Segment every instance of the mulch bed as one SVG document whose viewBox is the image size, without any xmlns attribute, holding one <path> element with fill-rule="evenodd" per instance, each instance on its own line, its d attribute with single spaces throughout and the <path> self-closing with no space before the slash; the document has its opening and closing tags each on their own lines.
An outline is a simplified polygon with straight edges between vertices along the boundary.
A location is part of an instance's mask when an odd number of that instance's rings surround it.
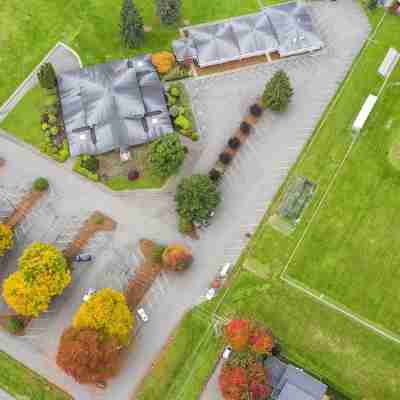
<svg viewBox="0 0 400 400">
<path fill-rule="evenodd" d="M 12 229 L 26 217 L 40 198 L 42 198 L 46 191 L 31 191 L 22 198 L 17 205 L 13 213 L 5 220 L 5 224 Z"/>
<path fill-rule="evenodd" d="M 99 211 L 95 211 L 90 217 L 83 225 L 80 229 L 78 233 L 76 238 L 63 252 L 64 256 L 68 259 L 72 259 L 80 253 L 82 249 L 97 232 L 104 231 L 112 231 L 116 228 L 116 223 L 109 217 Z"/>
</svg>

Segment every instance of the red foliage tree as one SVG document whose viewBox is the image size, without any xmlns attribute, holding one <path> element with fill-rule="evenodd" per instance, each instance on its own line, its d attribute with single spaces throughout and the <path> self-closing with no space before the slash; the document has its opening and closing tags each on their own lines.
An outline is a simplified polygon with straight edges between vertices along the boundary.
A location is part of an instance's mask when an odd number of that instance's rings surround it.
<svg viewBox="0 0 400 400">
<path fill-rule="evenodd" d="M 251 350 L 257 354 L 270 354 L 272 350 L 274 343 L 272 332 L 264 327 L 260 326 L 256 326 L 252 329 L 249 340 Z"/>
<path fill-rule="evenodd" d="M 249 320 L 242 320 L 236 319 L 230 321 L 225 327 L 224 331 L 225 339 L 230 345 L 234 350 L 239 352 L 245 350 L 249 342 L 251 326 Z"/>
<path fill-rule="evenodd" d="M 233 366 L 233 367 L 228 364 L 224 364 L 222 368 L 221 373 L 219 377 L 219 386 L 224 399 L 227 400 L 241 400 L 243 394 L 247 392 L 248 390 L 247 374 L 244 368 L 238 367 Z"/>
<path fill-rule="evenodd" d="M 120 345 L 116 338 L 105 337 L 104 335 L 93 329 L 78 329 L 71 327 L 65 330 L 61 338 L 57 356 L 57 365 L 78 382 L 83 384 L 90 383 L 103 382 L 115 376 L 119 369 L 121 357 Z"/>
</svg>

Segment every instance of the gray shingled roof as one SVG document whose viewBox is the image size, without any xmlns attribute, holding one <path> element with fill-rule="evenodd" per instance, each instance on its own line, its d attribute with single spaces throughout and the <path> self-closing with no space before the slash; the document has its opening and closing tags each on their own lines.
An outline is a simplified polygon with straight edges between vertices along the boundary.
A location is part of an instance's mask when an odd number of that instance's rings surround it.
<svg viewBox="0 0 400 400">
<path fill-rule="evenodd" d="M 164 96 L 164 89 L 152 64 L 149 56 L 141 56 L 133 59 L 116 61 L 61 74 L 58 78 L 60 95 L 67 137 L 70 145 L 71 155 L 104 153 L 119 147 L 126 147 L 145 143 L 173 130 Z M 161 114 L 157 122 L 147 123 L 147 117 Z"/>
<path fill-rule="evenodd" d="M 201 67 L 214 65 L 277 51 L 283 56 L 302 53 L 319 49 L 323 47 L 323 43 L 319 38 L 314 29 L 311 17 L 304 5 L 297 4 L 297 1 L 264 8 L 260 13 L 237 17 L 225 21 L 185 28 L 187 38 L 172 42 L 177 59 L 181 61 L 187 58 L 196 59 Z"/>
</svg>

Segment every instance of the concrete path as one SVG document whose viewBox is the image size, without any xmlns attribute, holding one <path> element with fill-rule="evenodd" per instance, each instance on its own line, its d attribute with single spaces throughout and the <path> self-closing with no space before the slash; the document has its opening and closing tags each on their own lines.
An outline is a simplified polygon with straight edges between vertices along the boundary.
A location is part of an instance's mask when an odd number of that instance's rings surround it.
<svg viewBox="0 0 400 400">
<path fill-rule="evenodd" d="M 84 211 L 102 210 L 118 222 L 118 227 L 109 245 L 114 248 L 132 250 L 139 239 L 144 237 L 165 242 L 184 241 L 192 247 L 195 259 L 194 267 L 185 274 L 171 274 L 161 278 L 144 303 L 151 320 L 139 330 L 134 350 L 128 354 L 121 374 L 113 380 L 105 391 L 99 392 L 76 384 L 55 367 L 54 358 L 60 334 L 70 321 L 79 304 L 82 294 L 87 287 L 104 284 L 105 271 L 120 268 L 120 263 L 115 261 L 113 252 L 106 251 L 89 271 L 82 274 L 63 302 L 57 305 L 57 313 L 50 315 L 47 321 L 38 321 L 38 329 L 45 328 L 45 332 L 31 339 L 11 338 L 0 331 L 0 348 L 70 392 L 77 400 L 96 399 L 128 399 L 184 312 L 197 303 L 222 263 L 236 260 L 246 243 L 245 233 L 255 229 L 271 200 L 314 129 L 316 124 L 362 46 L 369 32 L 368 21 L 355 0 L 335 2 L 313 2 L 313 11 L 323 39 L 327 45 L 326 49 L 317 54 L 288 59 L 271 65 L 261 65 L 235 73 L 187 81 L 193 100 L 200 127 L 202 152 L 200 159 L 192 168 L 197 172 L 206 172 L 212 164 L 255 98 L 260 95 L 266 82 L 279 67 L 285 69 L 293 81 L 295 95 L 287 114 L 281 115 L 265 114 L 248 143 L 244 146 L 221 185 L 223 202 L 212 224 L 197 242 L 181 238 L 178 232 L 173 199 L 174 191 L 170 189 L 160 192 L 113 195 L 25 147 L 0 136 L 0 155 L 7 159 L 7 164 L 0 172 L 0 183 L 6 186 L 14 185 L 16 176 L 20 182 L 32 180 L 38 176 L 47 176 L 57 197 L 54 201 L 54 212 L 60 216 L 78 215 Z"/>
<path fill-rule="evenodd" d="M 36 67 L 26 79 L 0 108 L 0 122 L 2 122 L 23 96 L 33 87 L 38 83 L 37 76 L 37 72 L 41 64 L 48 62 L 52 63 L 55 69 L 56 73 L 60 73 L 79 68 L 81 66 L 81 62 L 76 53 L 61 43 L 58 43 L 44 58 L 42 62 Z"/>
</svg>

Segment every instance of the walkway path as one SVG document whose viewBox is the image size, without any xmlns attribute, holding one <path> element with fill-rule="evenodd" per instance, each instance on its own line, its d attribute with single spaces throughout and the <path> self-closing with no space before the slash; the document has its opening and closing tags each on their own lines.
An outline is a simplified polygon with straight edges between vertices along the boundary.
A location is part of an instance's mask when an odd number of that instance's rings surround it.
<svg viewBox="0 0 400 400">
<path fill-rule="evenodd" d="M 215 220 L 197 242 L 184 239 L 193 249 L 195 261 L 192 269 L 181 275 L 171 273 L 148 297 L 146 305 L 151 320 L 139 331 L 134 351 L 128 354 L 123 370 L 104 392 L 97 393 L 76 384 L 54 367 L 54 357 L 60 335 L 79 305 L 83 291 L 97 282 L 101 271 L 118 267 L 105 256 L 69 293 L 68 302 L 59 308 L 61 312 L 47 321 L 39 321 L 37 326 L 46 332 L 30 348 L 24 339 L 12 339 L 0 332 L 0 347 L 72 394 L 77 400 L 108 399 L 128 399 L 184 312 L 196 304 L 221 264 L 227 261 L 235 261 L 246 244 L 245 233 L 255 229 L 270 202 L 313 131 L 316 124 L 362 46 L 369 32 L 368 22 L 355 0 L 337 2 L 315 2 L 313 8 L 327 48 L 320 53 L 284 60 L 272 65 L 265 64 L 230 74 L 187 81 L 194 103 L 200 127 L 204 150 L 194 168 L 195 172 L 206 172 L 215 160 L 252 102 L 262 91 L 266 82 L 277 68 L 285 68 L 293 81 L 295 96 L 288 112 L 281 116 L 268 113 L 261 119 L 255 132 L 240 152 L 222 183 L 223 204 L 216 214 Z M 142 238 L 164 241 L 181 241 L 174 212 L 173 191 L 154 193 L 137 192 L 114 197 L 99 187 L 73 174 L 68 170 L 22 146 L 0 136 L 0 153 L 8 160 L 0 175 L 1 183 L 12 185 L 17 175 L 21 181 L 43 175 L 48 177 L 59 199 L 55 205 L 58 215 L 73 215 L 82 210 L 101 210 L 118 222 L 115 238 L 115 246 L 130 248 Z"/>
<path fill-rule="evenodd" d="M 67 47 L 61 43 L 58 43 L 43 59 L 42 63 L 48 62 L 52 63 L 57 73 L 65 72 L 71 70 L 77 69 L 82 64 L 78 56 Z M 26 79 L 0 108 L 0 122 L 2 122 L 23 96 L 33 87 L 38 83 L 37 76 L 37 72 L 41 63 Z"/>
</svg>

